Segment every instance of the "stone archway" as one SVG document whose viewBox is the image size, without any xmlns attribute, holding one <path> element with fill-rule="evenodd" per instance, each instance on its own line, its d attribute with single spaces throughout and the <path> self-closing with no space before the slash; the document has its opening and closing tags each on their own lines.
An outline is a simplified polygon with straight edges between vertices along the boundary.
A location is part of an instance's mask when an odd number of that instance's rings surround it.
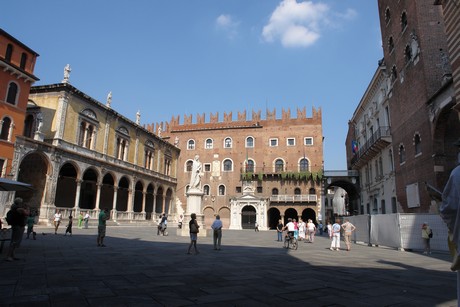
<svg viewBox="0 0 460 307">
<path fill-rule="evenodd" d="M 113 207 L 114 191 L 114 183 L 115 181 L 113 176 L 109 173 L 103 176 L 102 183 L 100 194 L 100 202 L 99 206 L 101 210 L 106 208 L 110 211 Z"/>
<path fill-rule="evenodd" d="M 276 229 L 278 222 L 281 218 L 281 215 L 279 209 L 275 208 L 270 208 L 267 213 L 268 217 L 268 225 L 269 229 Z"/>
<path fill-rule="evenodd" d="M 57 184 L 55 199 L 55 206 L 63 208 L 74 208 L 75 204 L 77 185 L 77 175 L 78 173 L 76 168 L 73 164 L 69 163 L 65 163 L 61 168 L 59 172 L 59 176 Z"/>
<path fill-rule="evenodd" d="M 138 181 L 135 186 L 134 196 L 133 211 L 134 212 L 142 212 L 143 193 L 143 186 L 141 181 Z"/>
<path fill-rule="evenodd" d="M 95 209 L 95 204 L 97 192 L 97 188 L 98 174 L 93 169 L 89 168 L 84 172 L 81 185 L 80 193 L 79 208 L 82 209 Z"/>
<path fill-rule="evenodd" d="M 302 219 L 306 224 L 310 218 L 311 219 L 313 223 L 317 224 L 316 214 L 315 210 L 311 208 L 307 208 L 302 211 L 302 216 L 301 214 Z"/>
<path fill-rule="evenodd" d="M 292 208 L 289 208 L 285 210 L 284 217 L 284 224 L 285 226 L 288 222 L 288 220 L 289 218 L 298 220 L 298 213 L 296 209 Z"/>
<path fill-rule="evenodd" d="M 241 214 L 241 225 L 243 229 L 253 229 L 255 228 L 256 216 L 256 208 L 250 205 L 249 205 L 242 207 Z"/>
<path fill-rule="evenodd" d="M 156 196 L 155 213 L 159 214 L 163 213 L 163 188 L 161 187 L 160 186 L 157 190 Z"/>
<path fill-rule="evenodd" d="M 153 215 L 152 214 L 154 210 L 153 209 L 154 197 L 153 192 L 154 194 L 154 188 L 152 184 L 147 185 L 146 198 L 145 202 L 146 202 L 145 208 L 146 216 L 146 220 L 152 220 Z"/>
<path fill-rule="evenodd" d="M 117 199 L 116 208 L 117 211 L 127 211 L 128 206 L 129 186 L 129 182 L 127 178 L 126 177 L 122 177 L 119 182 L 118 185 Z"/>
<path fill-rule="evenodd" d="M 218 213 L 223 224 L 223 228 L 226 229 L 228 229 L 230 225 L 230 209 L 226 207 L 224 207 L 220 209 Z"/>
<path fill-rule="evenodd" d="M 204 223 L 206 226 L 206 228 L 210 228 L 215 218 L 215 212 L 213 208 L 211 207 L 205 207 L 203 211 L 204 219 Z"/>
<path fill-rule="evenodd" d="M 23 182 L 31 184 L 35 189 L 32 191 L 20 191 L 16 192 L 15 196 L 20 197 L 30 206 L 32 210 L 36 210 L 37 215 L 38 214 L 42 204 L 42 200 L 46 186 L 46 176 L 48 172 L 50 165 L 47 159 L 43 156 L 38 153 L 32 153 L 27 155 L 23 158 L 19 167 L 19 171 L 17 180 Z"/>
</svg>

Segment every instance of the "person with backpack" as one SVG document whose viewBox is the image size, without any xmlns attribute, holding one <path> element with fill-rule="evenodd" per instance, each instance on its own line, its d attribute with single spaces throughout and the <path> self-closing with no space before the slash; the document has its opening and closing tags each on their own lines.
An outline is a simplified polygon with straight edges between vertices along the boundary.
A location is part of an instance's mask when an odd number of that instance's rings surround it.
<svg viewBox="0 0 460 307">
<path fill-rule="evenodd" d="M 426 254 L 431 254 L 430 241 L 430 240 L 432 237 L 432 231 L 427 222 L 424 222 L 422 225 L 422 240 L 423 238 L 425 248 L 423 253 Z"/>
<path fill-rule="evenodd" d="M 18 197 L 15 200 L 7 214 L 6 218 L 7 222 L 11 227 L 12 231 L 12 235 L 10 244 L 7 255 L 6 260 L 7 261 L 11 262 L 19 259 L 15 257 L 15 251 L 21 244 L 25 228 L 27 218 L 30 214 L 29 208 L 23 203 L 23 199 Z"/>
</svg>

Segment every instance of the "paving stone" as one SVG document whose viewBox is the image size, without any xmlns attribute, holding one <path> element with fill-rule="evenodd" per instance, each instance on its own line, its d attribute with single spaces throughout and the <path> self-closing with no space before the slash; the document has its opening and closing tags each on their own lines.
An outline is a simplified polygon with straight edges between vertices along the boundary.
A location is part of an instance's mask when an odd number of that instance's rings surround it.
<svg viewBox="0 0 460 307">
<path fill-rule="evenodd" d="M 36 241 L 24 240 L 16 255 L 24 260 L 0 263 L 0 306 L 111 306 L 266 306 L 294 304 L 298 306 L 455 306 L 457 302 L 455 289 L 456 275 L 449 271 L 450 255 L 442 253 L 433 253 L 429 258 L 418 252 L 401 252 L 393 249 L 354 244 L 351 252 L 333 252 L 329 250 L 330 240 L 325 237 L 317 237 L 314 244 L 301 243 L 296 251 L 284 249 L 280 243 L 273 240 L 276 232 L 270 231 L 255 232 L 243 230 L 236 231 L 224 230 L 222 252 L 213 251 L 211 237 L 198 237 L 199 255 L 186 255 L 190 238 L 175 235 L 175 230 L 168 236 L 157 236 L 154 228 L 109 226 L 107 230 L 106 248 L 95 247 L 96 229 L 75 229 L 72 238 L 52 234 L 38 237 Z M 39 232 L 52 233 L 52 229 L 41 227 Z"/>
</svg>

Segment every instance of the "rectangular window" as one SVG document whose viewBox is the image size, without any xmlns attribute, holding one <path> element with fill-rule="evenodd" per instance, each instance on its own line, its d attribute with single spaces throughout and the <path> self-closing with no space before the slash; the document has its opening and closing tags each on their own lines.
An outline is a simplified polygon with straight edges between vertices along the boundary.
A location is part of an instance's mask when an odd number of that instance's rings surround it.
<svg viewBox="0 0 460 307">
<path fill-rule="evenodd" d="M 313 144 L 313 137 L 305 137 L 304 140 L 304 145 L 308 146 L 312 146 Z"/>
<path fill-rule="evenodd" d="M 241 186 L 237 186 L 236 189 L 236 193 L 241 193 L 242 191 L 242 190 Z"/>
<path fill-rule="evenodd" d="M 205 163 L 204 166 L 204 171 L 206 172 L 210 172 L 211 170 L 211 164 L 209 163 Z"/>
<path fill-rule="evenodd" d="M 257 189 L 257 193 L 262 193 L 263 192 L 263 188 L 260 186 L 258 186 Z"/>
<path fill-rule="evenodd" d="M 269 139 L 269 145 L 270 147 L 274 147 L 278 146 L 278 139 L 276 138 L 273 138 Z"/>
<path fill-rule="evenodd" d="M 287 146 L 295 146 L 295 138 L 287 138 Z"/>
</svg>

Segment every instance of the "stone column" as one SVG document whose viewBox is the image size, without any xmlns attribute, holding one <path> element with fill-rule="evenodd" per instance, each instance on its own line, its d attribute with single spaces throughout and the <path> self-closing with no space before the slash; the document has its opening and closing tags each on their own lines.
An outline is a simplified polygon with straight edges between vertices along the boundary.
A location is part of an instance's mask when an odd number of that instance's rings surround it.
<svg viewBox="0 0 460 307">
<path fill-rule="evenodd" d="M 76 179 L 77 187 L 76 191 L 75 202 L 74 207 L 76 215 L 77 214 L 79 210 L 79 206 L 80 194 L 82 180 L 78 179 Z"/>
<path fill-rule="evenodd" d="M 100 209 L 100 195 L 102 184 L 98 183 L 96 184 L 97 188 L 96 200 L 95 209 L 95 210 L 99 211 Z"/>
<path fill-rule="evenodd" d="M 117 201 L 117 196 L 118 186 L 114 186 L 114 194 L 113 198 L 112 215 L 112 220 L 116 221 L 117 213 L 116 207 Z"/>
<path fill-rule="evenodd" d="M 56 124 L 56 130 L 53 141 L 53 145 L 57 146 L 58 145 L 59 145 L 61 139 L 63 139 L 64 130 L 66 118 L 66 114 L 68 105 L 68 101 L 69 97 L 68 93 L 64 92 L 62 92 L 62 93 L 59 97 L 56 118 L 57 119 Z"/>
<path fill-rule="evenodd" d="M 128 189 L 128 199 L 127 210 L 129 218 L 130 219 L 132 219 L 133 211 L 134 196 L 135 194 L 132 189 Z"/>
<path fill-rule="evenodd" d="M 143 191 L 142 194 L 142 208 L 141 212 L 144 213 L 145 213 L 146 199 L 146 195 L 147 193 Z"/>
</svg>

